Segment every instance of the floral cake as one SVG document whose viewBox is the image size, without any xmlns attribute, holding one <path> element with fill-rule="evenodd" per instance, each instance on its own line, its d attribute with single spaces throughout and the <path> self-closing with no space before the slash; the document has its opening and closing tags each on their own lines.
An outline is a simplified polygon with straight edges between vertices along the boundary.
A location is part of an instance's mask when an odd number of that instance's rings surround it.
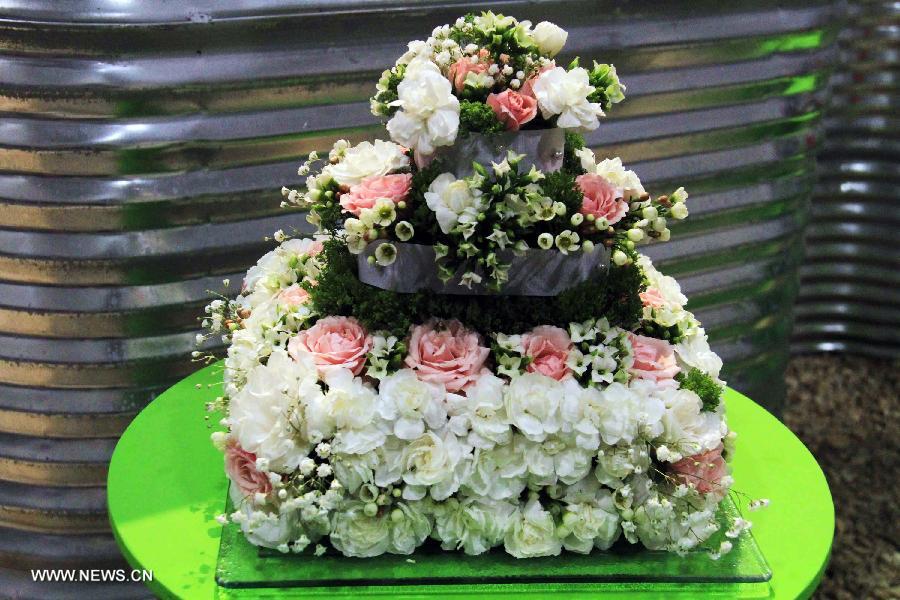
<svg viewBox="0 0 900 600">
<path fill-rule="evenodd" d="M 613 65 L 556 62 L 568 34 L 551 22 L 531 23 L 488 12 L 464 17 L 415 42 L 379 80 L 371 107 L 384 120 L 391 141 L 337 142 L 327 155 L 312 154 L 300 168 L 306 187 L 281 190 L 299 216 L 296 231 L 275 233 L 279 245 L 250 269 L 236 298 L 220 297 L 208 306 L 203 325 L 228 343 L 223 394 L 210 408 L 224 412 L 224 428 L 212 440 L 224 452 L 234 511 L 219 519 L 239 524 L 250 543 L 287 552 L 371 557 L 385 553 L 412 554 L 425 542 L 472 555 L 496 549 L 520 558 L 609 550 L 616 542 L 681 553 L 696 549 L 722 527 L 716 509 L 732 485 L 727 464 L 735 440 L 725 418 L 719 360 L 674 278 L 661 274 L 638 248 L 670 239 L 669 222 L 687 217 L 685 189 L 652 197 L 618 158 L 602 158 L 586 147 L 581 133 L 594 129 L 626 92 Z M 726 540 L 706 550 L 716 558 L 749 523 L 739 518 L 726 524 Z"/>
</svg>

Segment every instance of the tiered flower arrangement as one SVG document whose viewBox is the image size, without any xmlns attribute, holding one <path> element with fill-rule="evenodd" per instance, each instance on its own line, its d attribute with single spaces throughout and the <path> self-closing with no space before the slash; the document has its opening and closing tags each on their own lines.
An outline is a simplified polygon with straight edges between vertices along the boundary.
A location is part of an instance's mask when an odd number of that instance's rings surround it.
<svg viewBox="0 0 900 600">
<path fill-rule="evenodd" d="M 697 548 L 720 528 L 716 509 L 732 485 L 726 462 L 734 447 L 721 402 L 720 359 L 712 352 L 676 281 L 658 272 L 635 244 L 669 239 L 667 220 L 687 217 L 684 189 L 651 199 L 636 175 L 616 159 L 598 160 L 577 132 L 598 127 L 598 118 L 624 95 L 612 65 L 558 67 L 553 60 L 567 39 L 561 28 L 486 13 L 435 29 L 429 40 L 415 43 L 379 81 L 372 110 L 385 117 L 393 141 L 336 143 L 326 158 L 313 153 L 300 172 L 309 175 L 304 191 L 283 189 L 287 204 L 303 206 L 319 233 L 314 240 L 275 233 L 280 245 L 249 270 L 237 299 L 216 299 L 203 323 L 228 341 L 224 394 L 211 408 L 224 410 L 226 431 L 212 437 L 225 454 L 235 512 L 222 518 L 240 524 L 251 543 L 289 552 L 336 550 L 348 556 L 409 554 L 431 537 L 444 549 L 479 554 L 500 546 L 518 558 L 610 548 L 618 539 L 681 553 Z M 469 137 L 528 129 L 565 128 L 562 169 L 544 172 L 513 151 L 458 177 L 439 150 Z M 554 295 L 505 295 L 511 266 L 535 251 L 558 257 L 604 256 L 603 268 Z M 421 288 L 402 292 L 361 282 L 364 271 L 378 274 L 393 269 L 412 243 L 431 249 L 431 268 L 448 289 Z M 728 525 L 727 539 L 707 551 L 718 557 L 750 523 L 738 518 Z"/>
</svg>

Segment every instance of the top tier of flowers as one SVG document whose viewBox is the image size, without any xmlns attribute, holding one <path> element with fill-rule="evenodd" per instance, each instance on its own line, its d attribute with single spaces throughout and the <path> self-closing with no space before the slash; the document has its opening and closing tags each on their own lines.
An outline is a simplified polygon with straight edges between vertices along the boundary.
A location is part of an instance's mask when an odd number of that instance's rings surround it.
<svg viewBox="0 0 900 600">
<path fill-rule="evenodd" d="M 597 128 L 604 111 L 625 97 L 614 66 L 595 62 L 588 70 L 576 59 L 564 68 L 553 60 L 565 44 L 567 32 L 547 21 L 537 25 L 488 12 L 436 28 L 427 40 L 410 42 L 408 51 L 381 78 L 372 101 L 373 112 L 385 118 L 392 141 L 337 142 L 325 157 L 313 151 L 298 172 L 307 177 L 305 190 L 282 189 L 287 202 L 305 209 L 319 233 L 342 242 L 351 253 L 360 256 L 358 270 L 372 286 L 377 279 L 414 277 L 401 265 L 391 267 L 400 257 L 411 257 L 409 244 L 431 247 L 434 257 L 435 291 L 463 293 L 519 293 L 507 285 L 529 260 L 541 261 L 539 250 L 567 255 L 603 252 L 583 261 L 603 271 L 610 261 L 619 267 L 636 261 L 635 244 L 669 239 L 668 220 L 687 217 L 684 188 L 653 198 L 645 190 L 636 174 L 616 158 L 597 157 L 579 133 Z M 554 294 L 545 287 L 538 296 Z"/>
<path fill-rule="evenodd" d="M 563 29 L 547 21 L 535 25 L 491 12 L 460 17 L 454 24 L 437 27 L 426 41 L 410 41 L 408 51 L 399 58 L 394 67 L 384 72 L 377 85 L 377 92 L 371 100 L 372 113 L 386 120 L 388 131 L 395 142 L 415 151 L 419 163 L 440 147 L 453 145 L 459 135 L 469 132 L 487 133 L 556 127 L 582 131 L 596 130 L 605 110 L 624 99 L 625 88 L 619 81 L 614 66 L 595 62 L 590 69 L 579 66 L 578 58 L 566 67 L 557 65 L 554 59 L 565 45 L 568 35 Z"/>
</svg>

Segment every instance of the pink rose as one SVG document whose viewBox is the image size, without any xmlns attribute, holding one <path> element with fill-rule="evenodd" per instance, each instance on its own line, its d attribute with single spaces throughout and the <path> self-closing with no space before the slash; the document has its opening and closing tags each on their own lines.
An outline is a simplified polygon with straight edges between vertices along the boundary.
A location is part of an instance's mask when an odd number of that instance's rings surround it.
<svg viewBox="0 0 900 600">
<path fill-rule="evenodd" d="M 537 101 L 534 97 L 524 95 L 509 89 L 499 94 L 490 94 L 487 98 L 486 102 L 493 110 L 498 119 L 504 124 L 507 130 L 516 131 L 524 124 L 534 119 L 537 113 Z"/>
<path fill-rule="evenodd" d="M 244 496 L 251 496 L 256 493 L 268 494 L 272 488 L 271 483 L 267 476 L 256 468 L 256 458 L 255 454 L 245 451 L 234 441 L 230 441 L 225 447 L 225 465 L 226 471 L 231 480 L 238 486 Z"/>
<path fill-rule="evenodd" d="M 405 200 L 410 191 L 412 175 L 408 174 L 393 174 L 370 177 L 363 180 L 358 184 L 351 186 L 348 192 L 340 195 L 340 204 L 344 211 L 358 216 L 362 209 L 372 208 L 378 199 L 388 199 L 395 203 Z"/>
<path fill-rule="evenodd" d="M 601 176 L 596 174 L 584 174 L 577 177 L 576 181 L 584 196 L 580 211 L 584 216 L 592 215 L 598 219 L 605 219 L 608 224 L 615 224 L 625 216 L 628 210 L 628 203 L 623 199 L 614 186 Z"/>
<path fill-rule="evenodd" d="M 671 470 L 677 479 L 682 483 L 693 486 L 702 494 L 713 492 L 722 493 L 720 481 L 727 473 L 727 467 L 722 455 L 723 445 L 719 444 L 715 449 L 696 455 L 684 458 L 671 466 Z"/>
<path fill-rule="evenodd" d="M 573 343 L 566 331 L 558 327 L 550 326 L 539 326 L 522 336 L 522 345 L 525 351 L 525 355 L 532 359 L 525 369 L 530 372 L 536 372 L 560 381 L 572 372 L 567 365 L 567 359 Z"/>
<path fill-rule="evenodd" d="M 409 354 L 404 361 L 406 365 L 415 370 L 419 379 L 444 385 L 448 392 L 458 392 L 477 379 L 490 352 L 489 348 L 482 346 L 478 334 L 468 330 L 457 320 L 442 322 L 440 330 L 435 327 L 439 324 L 434 321 L 414 327 L 409 346 Z"/>
<path fill-rule="evenodd" d="M 665 306 L 666 302 L 659 290 L 654 287 L 648 287 L 645 292 L 639 293 L 639 296 L 644 306 L 654 308 L 660 308 Z"/>
<path fill-rule="evenodd" d="M 279 303 L 292 307 L 296 307 L 305 304 L 309 298 L 309 292 L 298 284 L 292 284 L 292 285 L 284 289 L 279 293 L 277 298 Z"/>
<path fill-rule="evenodd" d="M 490 63 L 480 61 L 473 64 L 468 57 L 464 57 L 455 62 L 449 69 L 448 76 L 455 89 L 458 93 L 463 91 L 465 87 L 465 81 L 468 74 L 473 73 L 477 75 L 485 73 L 489 69 Z"/>
<path fill-rule="evenodd" d="M 312 328 L 301 331 L 288 342 L 288 352 L 296 361 L 304 353 L 310 354 L 318 367 L 320 377 L 325 378 L 327 374 L 339 369 L 348 369 L 356 376 L 363 370 L 367 354 L 372 348 L 372 340 L 360 323 L 354 317 L 332 316 L 320 319 Z"/>
<path fill-rule="evenodd" d="M 650 337 L 628 333 L 629 340 L 632 347 L 634 362 L 629 371 L 632 375 L 638 378 L 652 380 L 664 385 L 675 385 L 673 378 L 680 370 L 676 362 L 673 347 L 667 341 Z"/>
</svg>

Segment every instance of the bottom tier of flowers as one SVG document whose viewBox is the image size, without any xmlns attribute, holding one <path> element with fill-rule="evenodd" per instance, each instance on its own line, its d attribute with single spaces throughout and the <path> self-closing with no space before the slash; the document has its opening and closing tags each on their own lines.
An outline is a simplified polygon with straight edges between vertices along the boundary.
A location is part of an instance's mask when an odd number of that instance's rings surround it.
<svg viewBox="0 0 900 600">
<path fill-rule="evenodd" d="M 346 556 L 370 557 L 385 553 L 410 554 L 430 536 L 444 548 L 476 555 L 498 546 L 521 558 L 606 549 L 621 537 L 649 548 L 685 552 L 696 548 L 718 530 L 717 507 L 731 485 L 727 464 L 734 436 L 728 429 L 719 397 L 718 366 L 701 329 L 693 329 L 678 345 L 611 327 L 602 319 L 561 328 L 546 326 L 518 335 L 496 334 L 490 344 L 457 321 L 431 321 L 413 328 L 406 340 L 369 333 L 352 317 L 325 317 L 262 356 L 244 357 L 239 335 L 230 349 L 226 372 L 228 432 L 215 433 L 214 441 L 225 453 L 235 511 L 220 518 L 238 523 L 251 543 L 284 551 L 325 553 L 327 542 Z M 739 519 L 728 525 L 735 536 L 747 524 Z M 709 550 L 714 556 L 728 549 L 728 542 Z"/>
</svg>

